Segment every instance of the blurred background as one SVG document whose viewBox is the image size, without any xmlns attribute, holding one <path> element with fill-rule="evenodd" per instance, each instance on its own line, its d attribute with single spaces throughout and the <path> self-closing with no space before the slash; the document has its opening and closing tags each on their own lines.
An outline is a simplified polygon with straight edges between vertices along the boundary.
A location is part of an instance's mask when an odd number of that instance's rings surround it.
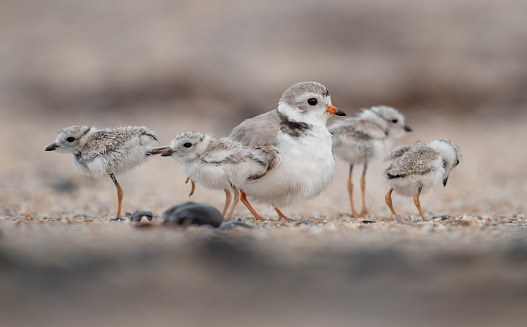
<svg viewBox="0 0 527 327">
<path fill-rule="evenodd" d="M 227 1 L 180 1 L 160 0 L 144 1 L 96 0 L 87 2 L 66 0 L 49 0 L 45 2 L 4 0 L 1 5 L 0 87 L 3 111 L 30 110 L 57 116 L 65 113 L 93 115 L 114 113 L 125 114 L 147 111 L 154 115 L 170 112 L 217 115 L 227 121 L 231 115 L 238 114 L 245 118 L 274 107 L 282 92 L 293 83 L 304 80 L 317 80 L 329 87 L 336 104 L 350 112 L 376 104 L 389 104 L 405 110 L 434 110 L 470 113 L 482 111 L 515 112 L 525 109 L 527 80 L 527 29 L 524 25 L 527 2 L 519 0 L 504 0 L 498 4 L 492 0 L 432 1 L 403 0 L 395 2 L 386 0 L 320 1 L 271 0 L 263 2 Z"/>
<path fill-rule="evenodd" d="M 42 151 L 63 127 L 73 124 L 102 126 L 145 125 L 156 131 L 164 145 L 179 132 L 195 130 L 223 136 L 245 119 L 275 108 L 284 89 L 297 82 L 311 79 L 330 88 L 333 104 L 353 116 L 362 108 L 383 104 L 398 107 L 414 130 L 394 145 L 446 136 L 459 145 L 465 158 L 452 174 L 448 186 L 420 200 L 429 215 L 483 216 L 490 220 L 525 219 L 527 191 L 527 153 L 525 145 L 527 116 L 527 2 L 523 0 L 448 0 L 444 1 L 334 0 L 202 1 L 138 0 L 1 0 L 0 7 L 0 214 L 6 222 L 29 216 L 41 222 L 58 218 L 79 219 L 103 217 L 105 221 L 115 210 L 115 190 L 109 180 L 94 181 L 77 175 L 71 157 Z M 440 325 L 445 321 L 471 326 L 524 325 L 527 288 L 525 226 L 519 224 L 480 236 L 476 228 L 438 235 L 410 227 L 386 230 L 335 227 L 299 232 L 268 227 L 218 241 L 206 231 L 141 233 L 128 227 L 48 225 L 15 227 L 5 222 L 0 227 L 0 287 L 5 295 L 0 300 L 10 326 L 39 324 L 54 326 L 113 325 L 181 322 L 185 325 L 267 325 L 272 324 L 314 326 L 329 322 L 347 327 L 351 321 L 371 325 Z M 179 168 L 168 160 L 156 160 L 118 178 L 125 190 L 124 211 L 150 210 L 159 215 L 169 205 L 186 199 L 189 189 Z M 331 220 L 349 211 L 345 186 L 347 166 L 337 161 L 335 180 L 324 195 L 301 206 L 288 208 L 286 214 L 298 219 Z M 390 216 L 383 199 L 387 190 L 381 175 L 381 162 L 369 168 L 368 201 L 373 219 Z M 223 194 L 198 187 L 195 200 L 222 206 Z M 408 216 L 417 214 L 410 198 L 394 197 L 394 207 Z M 271 208 L 257 207 L 264 216 L 274 217 Z M 248 211 L 239 208 L 240 215 L 248 218 Z M 85 308 L 100 312 L 91 316 Z"/>
</svg>

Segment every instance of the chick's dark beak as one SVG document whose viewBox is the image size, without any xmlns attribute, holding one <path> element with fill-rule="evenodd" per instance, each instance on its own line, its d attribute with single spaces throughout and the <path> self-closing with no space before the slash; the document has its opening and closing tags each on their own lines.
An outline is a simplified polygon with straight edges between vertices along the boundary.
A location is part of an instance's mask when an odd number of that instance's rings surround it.
<svg viewBox="0 0 527 327">
<path fill-rule="evenodd" d="M 405 131 L 410 132 L 412 131 L 412 128 L 410 126 L 406 125 L 405 124 L 404 129 Z"/>
<path fill-rule="evenodd" d="M 59 147 L 56 143 L 52 143 L 53 144 L 49 144 L 47 147 L 46 145 L 45 151 L 53 151 L 57 148 Z"/>
<path fill-rule="evenodd" d="M 146 153 L 147 156 L 154 155 L 162 154 L 165 151 L 171 148 L 168 146 L 163 146 L 165 147 L 161 147 L 155 148 Z"/>
<path fill-rule="evenodd" d="M 161 156 L 165 157 L 170 156 L 174 153 L 174 150 L 173 150 L 169 148 L 170 149 L 168 149 L 165 151 L 161 153 Z"/>
<path fill-rule="evenodd" d="M 443 184 L 445 188 L 446 187 L 448 179 L 448 177 L 447 177 L 443 180 Z"/>
</svg>

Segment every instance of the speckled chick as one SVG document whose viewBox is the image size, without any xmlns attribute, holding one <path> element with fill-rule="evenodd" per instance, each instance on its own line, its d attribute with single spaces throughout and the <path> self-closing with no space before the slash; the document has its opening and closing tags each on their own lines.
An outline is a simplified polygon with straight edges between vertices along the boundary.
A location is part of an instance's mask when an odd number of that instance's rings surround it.
<svg viewBox="0 0 527 327">
<path fill-rule="evenodd" d="M 248 180 L 254 180 L 262 177 L 280 161 L 278 153 L 270 153 L 262 147 L 250 148 L 228 138 L 216 139 L 207 134 L 195 132 L 185 132 L 176 136 L 172 141 L 168 149 L 160 155 L 169 156 L 181 164 L 184 172 L 192 181 L 201 184 L 210 189 L 223 189 L 227 196 L 222 214 L 224 217 L 232 199 L 232 193 L 234 193 L 236 201 L 233 205 L 229 218 L 231 217 L 239 198 L 239 191 L 244 183 Z"/>
<path fill-rule="evenodd" d="M 74 163 L 77 170 L 84 175 L 96 178 L 100 178 L 104 176 L 109 176 L 116 186 L 118 195 L 118 206 L 116 218 L 120 219 L 123 194 L 122 188 L 117 181 L 115 176 L 131 169 L 147 161 L 149 157 L 148 153 L 158 142 L 156 135 L 145 127 L 132 126 L 104 129 L 80 125 L 74 125 L 65 128 L 59 133 L 54 143 L 47 146 L 44 151 L 54 151 L 62 153 L 72 153 L 74 157 Z"/>
<path fill-rule="evenodd" d="M 332 145 L 331 136 L 326 126 L 327 121 L 332 115 L 345 116 L 344 112 L 332 105 L 331 99 L 328 89 L 322 84 L 315 82 L 300 82 L 289 87 L 283 94 L 276 109 L 246 120 L 232 130 L 229 137 L 248 146 L 271 146 L 281 155 L 281 160 L 279 165 L 260 179 L 249 181 L 243 185 L 244 192 L 257 202 L 263 203 L 273 206 L 281 218 L 288 219 L 278 208 L 311 199 L 317 196 L 327 188 L 334 176 L 334 158 L 332 152 Z"/>
<path fill-rule="evenodd" d="M 412 147 L 408 146 L 401 146 L 396 148 L 387 156 L 386 161 L 391 163 L 385 173 L 390 189 L 385 198 L 388 206 L 393 214 L 397 216 L 392 204 L 391 193 L 393 191 L 404 196 L 414 196 L 414 202 L 423 220 L 426 220 L 422 212 L 419 199 L 420 194 L 427 192 L 441 183 L 446 186 L 450 173 L 461 161 L 462 157 L 459 147 L 449 140 L 444 138 L 440 138 L 430 142 L 428 145 L 418 142 Z"/>
<path fill-rule="evenodd" d="M 383 156 L 385 152 L 391 145 L 392 139 L 402 137 L 405 132 L 409 132 L 413 130 L 405 123 L 405 117 L 397 110 L 391 107 L 385 106 L 376 106 L 369 109 L 365 109 L 356 117 L 347 118 L 338 121 L 328 128 L 333 137 L 333 151 L 336 157 L 348 163 L 349 163 L 349 173 L 347 185 L 351 209 L 353 217 L 364 216 L 367 212 L 365 197 L 365 178 L 368 166 L 373 161 Z M 361 163 L 363 167 L 360 183 L 362 204 L 362 210 L 359 215 L 355 210 L 353 199 L 353 191 L 352 174 L 353 166 Z"/>
</svg>

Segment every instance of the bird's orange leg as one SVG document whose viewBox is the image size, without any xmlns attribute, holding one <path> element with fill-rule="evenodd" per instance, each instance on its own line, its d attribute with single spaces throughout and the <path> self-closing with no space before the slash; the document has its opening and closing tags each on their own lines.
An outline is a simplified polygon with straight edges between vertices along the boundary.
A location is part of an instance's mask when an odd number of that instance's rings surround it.
<svg viewBox="0 0 527 327">
<path fill-rule="evenodd" d="M 228 220 L 231 220 L 234 212 L 240 200 L 241 194 L 242 193 L 238 192 L 235 195 L 235 199 L 233 204 L 231 208 L 231 210 L 229 214 Z"/>
<path fill-rule="evenodd" d="M 276 206 L 275 208 L 274 208 L 277 213 L 279 216 L 280 217 L 288 221 L 294 221 L 294 219 L 289 218 L 282 213 Z"/>
<path fill-rule="evenodd" d="M 222 214 L 222 215 L 224 218 L 232 198 L 232 193 L 227 189 L 225 189 L 226 196 L 225 205 Z"/>
<path fill-rule="evenodd" d="M 419 197 L 421 193 L 422 189 L 423 188 L 419 187 L 415 195 L 414 196 L 414 203 L 418 210 L 423 220 L 423 221 L 427 221 L 427 220 L 423 214 L 420 203 Z"/>
<path fill-rule="evenodd" d="M 190 191 L 189 197 L 190 197 L 194 194 L 195 188 L 195 183 L 194 181 L 189 178 L 191 177 L 187 177 L 187 178 L 185 182 L 186 185 L 190 179 L 191 183 L 191 193 Z"/>
<path fill-rule="evenodd" d="M 124 195 L 123 189 L 122 188 L 116 179 L 113 173 L 111 173 L 110 176 L 115 185 L 117 189 L 118 203 L 118 207 L 116 217 L 116 219 L 120 219 L 121 217 L 122 200 Z"/>
<path fill-rule="evenodd" d="M 386 194 L 385 199 L 386 203 L 391 211 L 393 215 L 397 215 L 393 207 L 392 200 L 391 196 L 393 189 L 390 189 L 388 193 Z"/>
<path fill-rule="evenodd" d="M 352 174 L 352 170 L 353 166 L 354 165 L 350 164 L 349 175 L 347 183 L 347 186 L 349 195 L 349 199 L 351 207 L 351 217 L 356 217 L 358 216 L 356 212 L 354 207 L 353 196 L 353 191 Z"/>
<path fill-rule="evenodd" d="M 248 201 L 246 197 L 246 193 L 241 190 L 240 191 L 240 199 L 242 203 L 246 206 L 256 219 L 263 221 L 265 221 L 252 207 Z"/>
<path fill-rule="evenodd" d="M 361 189 L 362 205 L 362 209 L 360 215 L 361 216 L 363 216 L 367 214 L 368 213 L 366 205 L 365 196 L 365 188 L 366 184 L 365 181 L 365 177 L 367 168 L 367 164 L 365 161 L 364 165 L 363 172 L 361 176 L 360 185 Z"/>
</svg>

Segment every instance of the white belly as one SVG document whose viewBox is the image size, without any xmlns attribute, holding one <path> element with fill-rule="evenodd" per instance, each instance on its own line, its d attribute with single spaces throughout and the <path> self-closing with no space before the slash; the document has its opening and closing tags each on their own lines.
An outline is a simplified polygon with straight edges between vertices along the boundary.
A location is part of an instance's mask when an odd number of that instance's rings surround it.
<svg viewBox="0 0 527 327">
<path fill-rule="evenodd" d="M 441 184 L 442 182 L 443 170 L 431 172 L 423 175 L 410 175 L 406 177 L 393 179 L 388 181 L 391 188 L 393 188 L 394 192 L 404 196 L 412 196 L 416 193 L 419 188 L 422 188 L 421 194 L 425 194 L 431 189 Z"/>
<path fill-rule="evenodd" d="M 331 137 L 324 125 L 323 127 L 314 127 L 310 134 L 294 137 L 280 132 L 276 146 L 282 158 L 280 165 L 260 179 L 244 184 L 243 189 L 250 197 L 258 202 L 265 203 L 277 207 L 282 207 L 316 197 L 327 188 L 333 178 L 335 170 L 334 158 L 331 149 Z"/>
<path fill-rule="evenodd" d="M 197 160 L 192 162 L 187 162 L 181 163 L 184 173 L 191 179 L 197 183 L 202 185 L 209 189 L 216 190 L 231 189 L 230 184 L 223 166 L 209 165 Z"/>
</svg>

